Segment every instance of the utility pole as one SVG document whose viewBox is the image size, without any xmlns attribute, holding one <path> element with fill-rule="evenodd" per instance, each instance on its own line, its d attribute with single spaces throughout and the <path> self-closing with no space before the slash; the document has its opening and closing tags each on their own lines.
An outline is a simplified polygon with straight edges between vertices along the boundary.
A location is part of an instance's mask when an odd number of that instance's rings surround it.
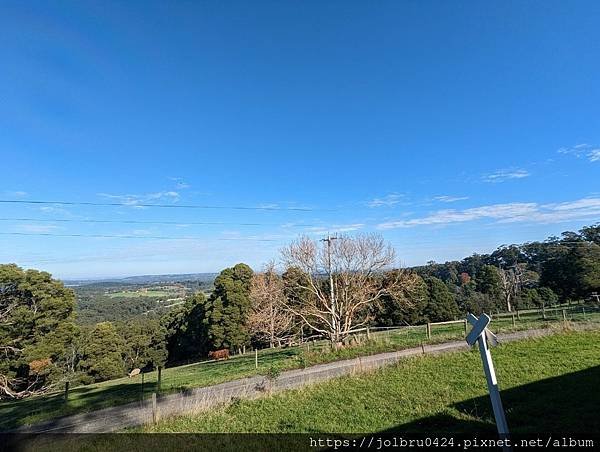
<svg viewBox="0 0 600 452">
<path fill-rule="evenodd" d="M 336 346 L 339 341 L 339 337 L 337 324 L 336 319 L 336 306 L 334 289 L 332 269 L 331 266 L 331 245 L 332 241 L 337 239 L 337 237 L 332 237 L 328 234 L 327 238 L 320 240 L 327 243 L 327 254 L 328 268 L 330 288 L 331 307 L 332 315 L 332 327 L 334 331 L 334 339 Z"/>
</svg>

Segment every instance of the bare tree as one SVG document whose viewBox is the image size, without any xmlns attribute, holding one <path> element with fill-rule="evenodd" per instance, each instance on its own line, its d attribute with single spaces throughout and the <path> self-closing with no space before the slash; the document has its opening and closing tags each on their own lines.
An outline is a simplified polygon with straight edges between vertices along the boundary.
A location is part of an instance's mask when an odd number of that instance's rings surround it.
<svg viewBox="0 0 600 452">
<path fill-rule="evenodd" d="M 266 265 L 263 273 L 255 273 L 252 278 L 250 296 L 252 304 L 251 310 L 248 319 L 248 325 L 251 332 L 257 337 L 262 340 L 268 341 L 271 347 L 290 337 L 292 333 L 291 329 L 294 319 L 294 315 L 286 307 L 284 292 L 284 284 L 282 278 L 275 272 L 275 263 L 271 262 Z"/>
<path fill-rule="evenodd" d="M 499 267 L 498 270 L 504 302 L 508 312 L 512 312 L 513 302 L 521 290 L 522 285 L 524 282 L 524 276 L 522 268 L 517 264 L 516 264 L 507 269 Z"/>
<path fill-rule="evenodd" d="M 292 268 L 302 271 L 303 277 L 294 279 L 295 291 L 303 294 L 301 303 L 287 304 L 288 309 L 299 317 L 313 330 L 327 337 L 337 346 L 350 334 L 368 324 L 371 317 L 369 308 L 379 301 L 384 294 L 403 291 L 407 285 L 413 284 L 414 279 L 406 277 L 408 273 L 401 271 L 390 273 L 384 285 L 383 274 L 395 261 L 395 250 L 378 235 L 360 235 L 353 237 L 339 237 L 335 240 L 329 238 L 321 244 L 307 237 L 303 237 L 294 242 L 282 251 L 283 261 L 287 268 Z"/>
</svg>

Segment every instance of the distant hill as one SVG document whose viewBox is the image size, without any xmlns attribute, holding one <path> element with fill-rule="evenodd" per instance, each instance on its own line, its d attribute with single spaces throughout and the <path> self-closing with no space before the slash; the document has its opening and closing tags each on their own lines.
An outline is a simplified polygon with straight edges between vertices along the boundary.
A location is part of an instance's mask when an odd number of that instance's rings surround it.
<svg viewBox="0 0 600 452">
<path fill-rule="evenodd" d="M 155 275 L 144 275 L 119 278 L 90 279 L 70 280 L 62 280 L 68 286 L 80 286 L 94 284 L 110 283 L 125 284 L 146 284 L 169 283 L 187 281 L 207 283 L 211 284 L 219 273 L 193 273 L 189 274 L 177 274 Z"/>
</svg>

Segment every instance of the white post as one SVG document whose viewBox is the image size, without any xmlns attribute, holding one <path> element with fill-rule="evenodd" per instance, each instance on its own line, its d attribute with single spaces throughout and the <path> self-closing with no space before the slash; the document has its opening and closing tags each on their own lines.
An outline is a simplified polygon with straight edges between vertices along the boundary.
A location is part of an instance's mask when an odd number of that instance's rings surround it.
<svg viewBox="0 0 600 452">
<path fill-rule="evenodd" d="M 494 343 L 496 337 L 486 329 L 491 320 L 488 315 L 483 314 L 478 318 L 469 313 L 467 319 L 473 328 L 466 338 L 467 344 L 472 345 L 477 341 L 483 365 L 493 410 L 498 432 L 501 439 L 507 439 L 509 432 L 501 400 L 499 391 L 494 367 L 487 339 L 489 333 Z"/>
<path fill-rule="evenodd" d="M 504 411 L 499 392 L 494 366 L 485 334 L 481 334 L 478 340 L 478 344 L 486 378 L 494 415 L 499 435 L 503 439 L 507 438 L 509 433 Z"/>
</svg>

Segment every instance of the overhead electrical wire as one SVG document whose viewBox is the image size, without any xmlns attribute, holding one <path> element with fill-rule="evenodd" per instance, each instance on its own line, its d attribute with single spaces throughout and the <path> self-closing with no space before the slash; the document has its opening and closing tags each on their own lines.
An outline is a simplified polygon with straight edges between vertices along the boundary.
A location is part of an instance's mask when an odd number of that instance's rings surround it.
<svg viewBox="0 0 600 452">
<path fill-rule="evenodd" d="M 92 219 L 69 219 L 25 218 L 0 218 L 0 221 L 8 222 L 12 221 L 49 222 L 87 223 L 112 224 L 148 224 L 171 225 L 224 225 L 247 226 L 277 226 L 284 227 L 287 226 L 275 223 L 254 223 L 232 222 L 208 222 L 186 221 L 164 221 L 142 220 L 114 220 Z M 292 223 L 286 227 L 315 227 L 318 225 L 310 224 L 298 224 Z"/>
<path fill-rule="evenodd" d="M 248 241 L 271 242 L 281 241 L 278 239 L 263 239 L 251 237 L 221 237 L 208 239 L 203 237 L 183 237 L 161 236 L 139 235 L 120 235 L 98 234 L 66 234 L 54 233 L 32 232 L 0 232 L 0 235 L 7 236 L 7 235 L 16 236 L 35 236 L 58 237 L 71 237 L 94 238 L 106 238 L 129 239 L 146 239 L 169 240 L 208 240 L 231 241 Z"/>
<path fill-rule="evenodd" d="M 2 199 L 0 203 L 9 204 L 23 204 L 46 205 L 88 206 L 115 207 L 148 207 L 180 209 L 207 209 L 230 210 L 246 210 L 269 211 L 299 211 L 303 212 L 324 211 L 336 211 L 333 209 L 318 209 L 298 207 L 259 206 L 235 206 L 213 205 L 177 204 L 154 204 L 131 202 L 132 203 L 118 202 L 89 202 L 67 201 L 28 200 L 6 200 Z"/>
</svg>

